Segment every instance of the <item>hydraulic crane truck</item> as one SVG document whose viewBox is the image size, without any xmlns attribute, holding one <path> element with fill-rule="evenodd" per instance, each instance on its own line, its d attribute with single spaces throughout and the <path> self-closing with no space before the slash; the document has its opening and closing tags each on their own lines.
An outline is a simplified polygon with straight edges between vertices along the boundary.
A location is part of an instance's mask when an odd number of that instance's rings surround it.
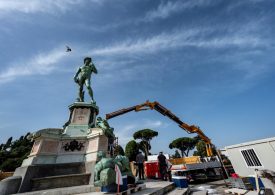
<svg viewBox="0 0 275 195">
<path fill-rule="evenodd" d="M 193 125 L 189 125 L 180 120 L 178 117 L 166 108 L 156 101 L 152 102 L 146 101 L 145 103 L 126 108 L 124 108 L 108 114 L 106 114 L 106 118 L 107 120 L 126 113 L 133 111 L 140 112 L 138 111 L 149 110 L 149 109 L 153 110 L 153 109 L 157 111 L 163 115 L 169 118 L 178 124 L 180 128 L 184 130 L 188 133 L 197 133 L 200 138 L 205 142 L 206 146 L 207 157 L 208 155 L 209 157 L 213 156 L 213 153 L 212 144 L 210 138 L 208 138 L 198 126 Z"/>
</svg>

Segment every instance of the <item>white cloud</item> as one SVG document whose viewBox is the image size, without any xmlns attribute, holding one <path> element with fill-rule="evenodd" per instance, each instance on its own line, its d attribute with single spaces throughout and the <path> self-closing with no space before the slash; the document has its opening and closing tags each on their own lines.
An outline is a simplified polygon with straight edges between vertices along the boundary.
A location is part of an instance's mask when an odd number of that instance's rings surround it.
<svg viewBox="0 0 275 195">
<path fill-rule="evenodd" d="M 143 20 L 146 21 L 152 21 L 159 18 L 164 19 L 164 18 L 168 18 L 171 14 L 175 13 L 180 12 L 186 9 L 190 9 L 196 7 L 211 5 L 209 0 L 191 0 L 189 1 L 173 1 L 175 2 L 169 1 L 166 3 L 161 2 L 161 3 L 157 8 L 157 9 L 147 12 Z"/>
<path fill-rule="evenodd" d="M 229 4 L 227 8 L 227 11 L 231 12 L 233 10 L 240 7 L 245 6 L 243 7 L 247 8 L 247 5 L 250 4 L 256 4 L 268 1 L 266 0 L 248 0 L 244 1 L 234 1 L 234 3 Z"/>
<path fill-rule="evenodd" d="M 144 19 L 146 21 L 151 21 L 157 18 L 166 18 L 172 13 L 173 13 L 181 11 L 183 3 L 183 2 L 178 1 L 174 2 L 169 1 L 165 4 L 162 2 L 158 7 L 156 10 L 152 10 L 148 12 L 147 13 Z"/>
<path fill-rule="evenodd" d="M 63 48 L 57 48 L 47 53 L 41 53 L 33 57 L 25 62 L 13 64 L 7 70 L 0 72 L 0 84 L 15 80 L 16 78 L 24 76 L 37 75 L 42 75 L 47 74 L 51 72 L 56 69 L 57 65 L 57 61 L 58 63 L 66 54 L 66 53 Z"/>
<path fill-rule="evenodd" d="M 206 7 L 214 5 L 218 2 L 216 2 L 212 0 L 186 0 L 184 1 L 181 0 L 177 1 L 170 1 L 164 2 L 162 1 L 157 8 L 146 13 L 145 17 L 141 20 L 146 22 L 150 22 L 156 19 L 163 19 L 167 18 L 173 14 L 197 7 Z M 247 3 L 257 3 L 265 1 L 263 0 L 250 0 L 248 1 L 236 1 L 228 6 L 228 11 L 230 11 L 240 6 L 247 5 Z"/>
<path fill-rule="evenodd" d="M 77 0 L 65 0 L 67 1 L 61 0 L 46 0 L 48 1 L 40 0 L 30 0 L 26 1 L 18 0 L 0 0 L 0 11 L 3 12 L 13 12 L 34 13 L 38 12 L 51 13 L 55 13 L 59 11 L 64 12 L 69 11 L 67 10 L 73 9 L 76 4 L 80 4 L 84 2 L 85 1 Z M 99 4 L 103 2 L 103 0 L 91 0 L 88 2 Z"/>
<path fill-rule="evenodd" d="M 115 43 L 101 47 L 90 49 L 82 45 L 75 46 L 73 52 L 69 56 L 78 57 L 85 55 L 91 55 L 99 61 L 98 66 L 104 73 L 102 82 L 105 82 L 105 78 L 113 81 L 114 73 L 110 70 L 116 70 L 120 66 L 120 74 L 124 76 L 119 78 L 126 79 L 139 79 L 143 76 L 137 77 L 131 76 L 149 66 L 144 65 L 142 69 L 139 67 L 135 68 L 134 64 L 138 58 L 142 58 L 149 53 L 155 53 L 171 49 L 176 49 L 185 47 L 210 48 L 208 49 L 238 47 L 247 49 L 261 46 L 265 46 L 269 44 L 267 40 L 263 39 L 257 32 L 257 25 L 247 25 L 246 29 L 242 29 L 234 32 L 230 31 L 221 35 L 207 37 L 210 34 L 216 33 L 218 27 L 210 29 L 205 28 L 184 29 L 177 29 L 173 31 L 163 33 L 147 38 L 140 38 L 136 40 L 128 39 L 118 43 Z M 24 62 L 13 64 L 7 69 L 4 71 L 0 72 L 0 83 L 11 81 L 20 76 L 26 76 L 38 74 L 40 75 L 49 73 L 56 69 L 58 63 L 67 53 L 64 52 L 64 48 L 56 48 L 48 53 L 40 54 Z M 244 70 L 248 70 L 250 77 L 254 77 L 255 69 L 244 68 Z M 152 76 L 150 75 L 140 74 L 146 76 Z M 126 57 L 130 55 L 131 59 Z"/>
<path fill-rule="evenodd" d="M 8 12 L 21 12 L 26 13 L 45 12 L 51 12 L 55 10 L 66 11 L 71 4 L 73 4 L 73 1 L 63 1 L 55 0 L 57 1 L 49 0 L 51 1 L 33 0 L 23 1 L 19 0 L 15 0 L 9 1 L 3 0 L 1 1 L 0 2 L 0 10 Z"/>
<path fill-rule="evenodd" d="M 159 34 L 151 37 L 135 39 L 127 39 L 120 42 L 112 43 L 103 47 L 98 47 L 88 52 L 97 58 L 106 60 L 105 66 L 110 69 L 105 73 L 109 80 L 116 81 L 120 79 L 116 77 L 114 80 L 114 75 L 111 69 L 116 70 L 119 65 L 120 69 L 119 74 L 124 76 L 120 77 L 123 81 L 136 79 L 145 80 L 154 76 L 151 74 L 144 74 L 149 67 L 150 71 L 154 65 L 142 63 L 143 67 L 135 66 L 135 62 L 131 63 L 131 60 L 137 61 L 147 55 L 154 54 L 164 51 L 169 51 L 187 47 L 210 49 L 215 49 L 219 52 L 219 49 L 229 49 L 230 53 L 228 56 L 226 54 L 215 56 L 214 64 L 218 63 L 220 60 L 223 65 L 227 61 L 231 69 L 239 69 L 242 74 L 241 80 L 244 80 L 244 83 L 249 83 L 253 80 L 260 78 L 270 69 L 270 65 L 256 65 L 243 63 L 243 58 L 249 58 L 250 55 L 243 56 L 245 52 L 250 52 L 260 50 L 264 48 L 270 47 L 271 44 L 267 37 L 258 32 L 261 31 L 261 26 L 259 21 L 254 21 L 239 29 L 237 26 L 228 26 L 220 25 L 210 29 L 211 28 L 177 29 L 173 31 Z M 122 57 L 126 61 L 126 65 L 120 63 Z M 138 74 L 141 69 L 142 73 Z M 217 36 L 213 36 L 214 33 Z M 138 77 L 135 75 L 141 75 Z"/>
<path fill-rule="evenodd" d="M 213 32 L 213 30 L 205 29 L 194 29 L 186 30 L 183 29 L 168 33 L 164 33 L 145 39 L 131 40 L 131 39 L 102 48 L 98 48 L 91 51 L 94 55 L 119 55 L 145 53 L 153 53 L 162 50 L 170 49 L 189 46 L 201 48 L 220 48 L 236 46 L 237 47 L 255 47 L 264 45 L 267 42 L 260 37 L 256 35 L 250 34 L 245 34 L 242 32 L 237 32 L 233 34 L 227 34 L 213 38 L 208 38 L 205 36 L 209 33 Z"/>
</svg>

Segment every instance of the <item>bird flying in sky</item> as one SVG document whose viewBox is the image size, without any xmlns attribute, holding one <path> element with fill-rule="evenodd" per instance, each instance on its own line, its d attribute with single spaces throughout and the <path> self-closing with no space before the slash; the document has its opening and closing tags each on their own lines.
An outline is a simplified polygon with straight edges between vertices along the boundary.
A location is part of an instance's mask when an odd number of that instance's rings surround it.
<svg viewBox="0 0 275 195">
<path fill-rule="evenodd" d="M 66 52 L 71 52 L 72 51 L 70 47 L 68 46 L 65 47 L 67 48 Z"/>
</svg>

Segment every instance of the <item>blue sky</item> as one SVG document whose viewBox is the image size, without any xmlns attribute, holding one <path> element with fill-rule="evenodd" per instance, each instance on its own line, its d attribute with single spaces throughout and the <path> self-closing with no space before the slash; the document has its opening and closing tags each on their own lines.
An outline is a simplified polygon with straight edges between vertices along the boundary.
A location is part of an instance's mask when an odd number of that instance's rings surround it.
<svg viewBox="0 0 275 195">
<path fill-rule="evenodd" d="M 91 78 L 95 98 L 100 109 L 100 116 L 118 109 L 142 103 L 147 100 L 158 101 L 173 112 L 186 123 L 198 125 L 212 141 L 218 147 L 275 136 L 274 126 L 275 94 L 275 27 L 274 23 L 275 13 L 275 0 L 229 0 L 175 0 L 171 1 L 129 0 L 46 0 L 12 0 L 8 1 L 0 0 L 0 57 L 1 61 L 0 72 L 0 142 L 5 142 L 10 135 L 16 138 L 26 133 L 49 127 L 62 127 L 68 117 L 68 106 L 76 99 L 77 87 L 72 77 L 85 56 L 92 56 L 99 73 Z M 139 113 L 130 113 L 110 120 L 121 145 L 125 145 L 131 138 L 134 131 L 145 128 L 151 128 L 159 132 L 159 136 L 152 141 L 152 152 L 156 153 L 161 150 L 170 153 L 174 152 L 168 148 L 169 143 L 178 137 L 191 136 L 181 129 L 173 122 L 153 110 Z M 65 52 L 67 44 L 72 48 L 72 53 Z"/>
</svg>

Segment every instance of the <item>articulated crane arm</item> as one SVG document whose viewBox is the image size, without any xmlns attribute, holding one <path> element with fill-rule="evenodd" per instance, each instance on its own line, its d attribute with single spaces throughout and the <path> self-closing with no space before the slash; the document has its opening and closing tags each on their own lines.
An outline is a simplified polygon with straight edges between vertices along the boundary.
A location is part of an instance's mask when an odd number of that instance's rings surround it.
<svg viewBox="0 0 275 195">
<path fill-rule="evenodd" d="M 119 110 L 105 115 L 107 120 L 121 115 L 132 111 L 136 111 L 136 112 L 150 109 L 153 110 L 153 109 L 157 111 L 163 115 L 166 116 L 175 122 L 183 129 L 188 133 L 197 133 L 200 138 L 205 142 L 206 146 L 207 157 L 208 156 L 213 156 L 212 146 L 211 141 L 203 132 L 198 126 L 192 125 L 191 126 L 187 124 L 182 121 L 174 114 L 163 106 L 157 102 L 152 102 L 146 101 L 145 103 L 130 107 L 122 109 Z"/>
</svg>

